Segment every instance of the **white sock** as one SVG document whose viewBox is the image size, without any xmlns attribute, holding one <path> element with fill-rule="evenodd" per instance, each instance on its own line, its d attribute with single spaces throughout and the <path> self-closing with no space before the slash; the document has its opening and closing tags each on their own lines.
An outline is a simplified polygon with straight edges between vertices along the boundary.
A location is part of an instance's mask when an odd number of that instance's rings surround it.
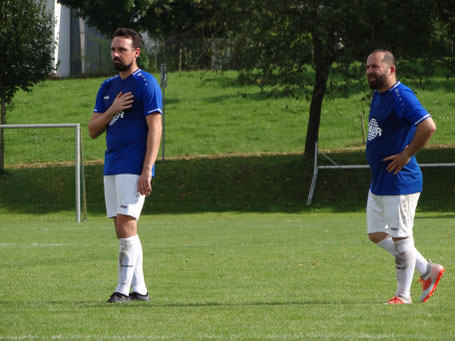
<svg viewBox="0 0 455 341">
<path fill-rule="evenodd" d="M 375 244 L 387 251 L 394 257 L 396 256 L 396 250 L 395 245 L 391 237 L 389 236 Z M 415 249 L 416 261 L 416 268 L 418 272 L 422 275 L 427 271 L 428 262 L 421 254 L 417 249 Z"/>
<path fill-rule="evenodd" d="M 422 275 L 426 273 L 428 265 L 428 262 L 421 254 L 417 249 L 415 249 L 416 257 L 416 268 L 418 272 Z"/>
<path fill-rule="evenodd" d="M 396 269 L 398 285 L 397 287 L 396 296 L 410 297 L 410 290 L 413 278 L 414 271 L 416 263 L 416 256 L 414 244 L 414 241 L 412 237 L 408 237 L 408 238 L 395 241 L 395 245 L 397 253 L 395 257 L 396 265 Z"/>
<path fill-rule="evenodd" d="M 396 250 L 395 245 L 391 237 L 389 236 L 388 236 L 382 240 L 375 244 L 387 251 L 394 257 L 396 256 Z"/>
<path fill-rule="evenodd" d="M 120 238 L 119 241 L 120 246 L 119 255 L 118 280 L 118 285 L 115 292 L 119 292 L 125 295 L 129 295 L 129 291 L 134 273 L 137 261 L 138 253 L 136 242 L 138 239 L 138 235 L 126 238 Z"/>
<path fill-rule="evenodd" d="M 135 269 L 131 285 L 132 287 L 132 291 L 140 294 L 143 295 L 147 294 L 147 289 L 145 283 L 143 271 L 143 251 L 140 239 L 138 238 L 136 244 L 137 242 L 138 255 Z"/>
</svg>

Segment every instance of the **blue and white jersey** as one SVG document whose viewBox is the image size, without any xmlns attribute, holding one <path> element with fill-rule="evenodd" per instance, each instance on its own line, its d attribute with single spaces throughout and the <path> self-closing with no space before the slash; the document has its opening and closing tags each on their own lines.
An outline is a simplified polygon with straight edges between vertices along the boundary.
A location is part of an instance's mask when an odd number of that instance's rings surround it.
<svg viewBox="0 0 455 341">
<path fill-rule="evenodd" d="M 420 103 L 411 89 L 397 81 L 393 87 L 384 93 L 374 92 L 370 110 L 368 135 L 366 149 L 367 160 L 372 172 L 372 177 L 370 189 L 373 194 L 380 195 L 397 195 L 417 193 L 422 191 L 422 173 L 414 155 L 405 167 L 395 175 L 386 171 L 388 163 L 382 160 L 389 156 L 401 153 L 412 140 L 415 134 L 417 125 L 430 116 Z"/>
<path fill-rule="evenodd" d="M 123 93 L 131 92 L 134 97 L 133 107 L 120 113 L 113 117 L 107 129 L 106 135 L 107 149 L 105 153 L 104 175 L 129 174 L 141 174 L 146 151 L 148 128 L 146 121 L 146 116 L 153 113 L 162 113 L 162 101 L 161 90 L 155 78 L 150 74 L 139 69 L 123 80 L 118 75 L 105 80 L 102 84 L 97 95 L 94 113 L 104 113 L 112 104 L 117 95 L 121 92 Z M 154 165 L 152 171 L 152 176 L 154 176 Z"/>
</svg>

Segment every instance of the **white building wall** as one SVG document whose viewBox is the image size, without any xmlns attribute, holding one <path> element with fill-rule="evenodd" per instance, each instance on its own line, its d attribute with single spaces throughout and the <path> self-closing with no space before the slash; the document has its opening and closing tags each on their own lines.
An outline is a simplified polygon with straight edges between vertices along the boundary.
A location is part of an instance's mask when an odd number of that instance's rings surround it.
<svg viewBox="0 0 455 341">
<path fill-rule="evenodd" d="M 70 15 L 71 13 L 69 8 L 59 5 L 61 7 L 60 11 L 60 15 L 59 26 L 56 25 L 56 31 L 59 30 L 58 35 L 58 52 L 57 56 L 59 62 L 57 71 L 57 75 L 63 77 L 68 77 L 70 74 L 70 21 Z"/>
<path fill-rule="evenodd" d="M 70 9 L 56 2 L 58 0 L 47 0 L 46 3 L 47 9 L 51 14 L 55 20 L 54 33 L 54 41 L 57 43 L 54 51 L 54 68 L 58 66 L 56 74 L 61 77 L 68 77 L 70 74 Z"/>
</svg>

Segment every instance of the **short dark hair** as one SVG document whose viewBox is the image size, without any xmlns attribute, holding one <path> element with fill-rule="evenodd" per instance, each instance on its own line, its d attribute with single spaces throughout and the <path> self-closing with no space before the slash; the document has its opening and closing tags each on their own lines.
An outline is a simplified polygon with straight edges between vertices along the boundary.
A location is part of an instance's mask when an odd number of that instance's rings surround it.
<svg viewBox="0 0 455 341">
<path fill-rule="evenodd" d="M 132 44 L 133 48 L 142 48 L 142 39 L 139 33 L 132 29 L 126 28 L 119 28 L 113 33 L 113 38 L 118 37 L 128 38 L 132 40 Z"/>
<path fill-rule="evenodd" d="M 396 68 L 396 63 L 394 55 L 388 50 L 384 49 L 376 49 L 370 53 L 370 55 L 376 53 L 384 53 L 384 58 L 383 56 L 382 62 L 391 66 L 395 66 Z"/>
</svg>

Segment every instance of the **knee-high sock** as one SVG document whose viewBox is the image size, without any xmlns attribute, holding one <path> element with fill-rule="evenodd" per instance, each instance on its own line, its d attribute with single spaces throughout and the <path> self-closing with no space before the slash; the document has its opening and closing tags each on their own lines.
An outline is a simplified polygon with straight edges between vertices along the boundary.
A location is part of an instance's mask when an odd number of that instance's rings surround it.
<svg viewBox="0 0 455 341">
<path fill-rule="evenodd" d="M 132 285 L 132 291 L 140 294 L 143 295 L 147 294 L 147 290 L 144 278 L 143 269 L 143 251 L 140 239 L 138 237 L 137 243 L 137 247 L 138 253 L 136 265 L 133 277 L 131 287 Z"/>
<path fill-rule="evenodd" d="M 395 245 L 391 237 L 389 236 L 388 236 L 382 240 L 375 244 L 389 252 L 394 258 L 396 254 L 396 250 Z"/>
<path fill-rule="evenodd" d="M 391 237 L 389 236 L 388 236 L 376 244 L 380 247 L 386 250 L 387 251 L 394 257 L 396 256 L 396 250 L 395 245 Z M 421 275 L 425 273 L 427 269 L 428 262 L 421 254 L 417 249 L 415 249 L 416 261 L 416 268 L 417 270 Z"/>
<path fill-rule="evenodd" d="M 129 292 L 137 261 L 138 253 L 136 242 L 138 239 L 138 235 L 126 238 L 120 238 L 119 241 L 120 246 L 119 255 L 118 281 L 118 285 L 115 291 L 129 296 Z"/>
<path fill-rule="evenodd" d="M 397 278 L 398 284 L 396 294 L 398 296 L 410 297 L 410 290 L 413 278 L 416 260 L 414 242 L 412 237 L 408 237 L 408 238 L 400 240 L 394 242 L 396 247 L 397 253 L 395 257 Z"/>
<path fill-rule="evenodd" d="M 418 272 L 422 275 L 427 271 L 428 264 L 429 264 L 428 262 L 421 254 L 417 249 L 415 249 L 416 259 L 416 266 L 415 266 Z"/>
</svg>

